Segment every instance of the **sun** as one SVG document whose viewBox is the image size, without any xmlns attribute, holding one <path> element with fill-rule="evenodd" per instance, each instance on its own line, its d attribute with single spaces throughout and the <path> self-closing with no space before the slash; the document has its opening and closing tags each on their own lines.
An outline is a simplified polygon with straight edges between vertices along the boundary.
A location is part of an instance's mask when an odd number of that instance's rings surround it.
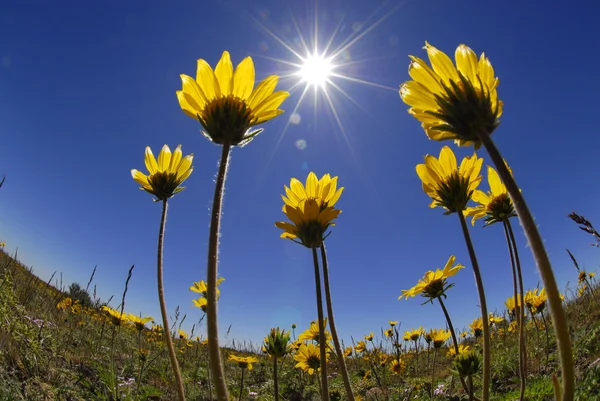
<svg viewBox="0 0 600 401">
<path fill-rule="evenodd" d="M 301 80 L 301 82 L 305 82 L 308 87 L 323 88 L 329 82 L 332 75 L 334 67 L 333 61 L 331 57 L 326 57 L 315 52 L 302 59 L 297 74 Z"/>
</svg>

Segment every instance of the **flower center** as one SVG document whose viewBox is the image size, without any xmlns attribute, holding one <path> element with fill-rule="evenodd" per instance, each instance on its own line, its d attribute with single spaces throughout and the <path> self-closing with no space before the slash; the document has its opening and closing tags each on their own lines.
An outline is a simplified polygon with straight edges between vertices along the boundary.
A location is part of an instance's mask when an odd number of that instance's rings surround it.
<svg viewBox="0 0 600 401">
<path fill-rule="evenodd" d="M 198 116 L 200 122 L 213 142 L 220 144 L 227 142 L 233 145 L 239 144 L 243 139 L 245 134 L 249 128 L 255 124 L 256 119 L 245 101 L 234 95 L 229 95 L 225 97 L 217 97 L 209 102 Z"/>
<path fill-rule="evenodd" d="M 318 370 L 320 367 L 320 361 L 319 357 L 315 355 L 312 355 L 307 358 L 306 362 L 310 369 Z"/>
</svg>

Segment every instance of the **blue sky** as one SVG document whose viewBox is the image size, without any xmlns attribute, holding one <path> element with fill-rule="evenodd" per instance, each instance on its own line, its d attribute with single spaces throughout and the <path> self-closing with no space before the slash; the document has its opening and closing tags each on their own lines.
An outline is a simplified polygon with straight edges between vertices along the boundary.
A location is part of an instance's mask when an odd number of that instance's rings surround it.
<svg viewBox="0 0 600 401">
<path fill-rule="evenodd" d="M 282 104 L 287 113 L 264 125 L 265 132 L 244 149 L 234 149 L 224 204 L 220 273 L 224 278 L 219 306 L 222 334 L 231 325 L 230 339 L 259 341 L 272 326 L 305 328 L 316 316 L 311 251 L 281 238 L 273 222 L 283 219 L 280 195 L 292 176 L 304 180 L 309 170 L 337 175 L 345 190 L 338 205 L 343 211 L 327 243 L 337 328 L 345 339 L 377 331 L 391 319 L 402 321 L 402 329 L 445 326 L 441 310 L 418 299 L 397 301 L 402 289 L 411 288 L 426 270 L 442 267 L 452 253 L 464 266 L 471 267 L 456 216 L 444 216 L 441 209 L 431 209 L 414 169 L 426 153 L 437 155 L 442 144 L 429 141 L 398 95 L 398 86 L 408 79 L 408 54 L 425 57 L 424 40 L 451 55 L 460 42 L 489 57 L 500 80 L 499 95 L 504 102 L 504 113 L 494 139 L 508 161 L 541 229 L 560 287 L 577 279 L 564 248 L 570 248 L 588 270 L 596 270 L 599 250 L 588 245 L 592 241 L 566 217 L 573 209 L 599 225 L 597 159 L 600 142 L 594 117 L 598 111 L 598 52 L 597 5 L 593 2 L 526 2 L 426 1 L 390 2 L 342 1 L 302 2 L 259 1 L 180 2 L 176 5 L 151 0 L 141 7 L 135 2 L 53 2 L 40 0 L 3 3 L 0 17 L 0 124 L 3 152 L 0 161 L 0 174 L 8 177 L 0 192 L 0 238 L 43 278 L 62 271 L 63 282 L 86 284 L 94 265 L 99 265 L 94 281 L 101 299 L 120 298 L 129 266 L 136 264 L 126 301 L 129 312 L 160 317 L 156 289 L 156 245 L 160 207 L 131 180 L 130 168 L 143 169 L 143 149 L 149 144 L 156 154 L 163 144 L 182 145 L 185 154 L 193 152 L 195 169 L 185 191 L 171 200 L 165 247 L 165 276 L 167 301 L 170 312 L 179 304 L 190 326 L 202 313 L 191 306 L 190 283 L 205 278 L 209 212 L 220 149 L 199 134 L 199 124 L 181 111 L 174 92 L 181 87 L 179 74 L 194 75 L 198 57 L 214 66 L 224 50 L 230 51 L 234 64 L 252 55 L 259 80 L 270 74 L 290 74 L 290 67 L 273 59 L 297 62 L 296 57 L 258 25 L 268 29 L 297 51 L 302 51 L 292 15 L 307 41 L 314 41 L 314 22 L 318 20 L 320 48 L 340 26 L 331 48 L 365 33 L 335 61 L 346 64 L 335 71 L 379 86 L 332 78 L 354 102 L 329 87 L 342 130 L 322 94 L 307 96 L 283 134 L 302 91 L 301 86 Z M 512 291 L 509 261 L 501 227 L 471 229 L 491 309 L 500 308 Z M 449 291 L 447 306 L 459 328 L 478 315 L 478 302 L 472 273 L 466 268 L 455 277 L 456 287 Z M 539 275 L 515 219 L 527 287 L 537 286 Z M 282 78 L 279 88 L 290 89 L 298 80 Z M 473 152 L 450 144 L 460 157 Z"/>
</svg>

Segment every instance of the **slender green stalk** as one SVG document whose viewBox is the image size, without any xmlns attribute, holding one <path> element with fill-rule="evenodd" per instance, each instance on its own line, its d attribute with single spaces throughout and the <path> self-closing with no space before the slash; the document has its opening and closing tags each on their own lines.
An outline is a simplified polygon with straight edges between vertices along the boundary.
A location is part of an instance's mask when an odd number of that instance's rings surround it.
<svg viewBox="0 0 600 401">
<path fill-rule="evenodd" d="M 473 401 L 474 400 L 473 383 L 472 375 L 468 375 L 467 380 L 469 390 L 468 391 L 469 401 Z"/>
<path fill-rule="evenodd" d="M 414 339 L 415 347 L 416 356 L 415 373 L 415 377 L 418 377 L 418 371 L 419 355 L 418 338 L 415 341 Z"/>
<path fill-rule="evenodd" d="M 278 376 L 277 355 L 276 357 L 274 354 L 273 359 L 273 368 L 274 388 L 274 397 L 275 401 L 279 401 L 279 397 Z"/>
<path fill-rule="evenodd" d="M 224 369 L 219 346 L 217 304 L 217 294 L 218 256 L 220 225 L 222 202 L 231 146 L 231 145 L 225 142 L 222 146 L 222 151 L 218 173 L 216 179 L 209 234 L 207 273 L 207 330 L 210 368 L 215 386 L 216 397 L 220 401 L 226 401 L 229 399 L 225 379 Z"/>
<path fill-rule="evenodd" d="M 431 390 L 430 396 L 431 400 L 432 398 L 433 400 L 434 390 L 435 370 L 436 360 L 438 348 L 435 348 L 434 346 L 434 351 L 432 367 L 431 383 L 431 387 L 430 392 Z"/>
<path fill-rule="evenodd" d="M 483 339 L 483 380 L 482 401 L 489 401 L 490 365 L 490 337 L 488 312 L 482 278 L 475 252 L 464 216 L 462 212 L 457 212 L 462 229 L 470 257 L 477 287 L 482 317 Z"/>
<path fill-rule="evenodd" d="M 327 372 L 326 341 L 324 323 L 321 288 L 321 284 L 318 260 L 316 248 L 312 248 L 314 267 L 316 290 L 316 298 L 318 317 L 319 337 L 320 359 L 321 395 L 323 401 L 329 401 Z"/>
<path fill-rule="evenodd" d="M 508 226 L 509 222 L 506 219 L 503 223 L 511 263 L 513 282 L 513 294 L 515 302 L 515 313 L 519 330 L 519 362 L 520 384 L 520 393 L 519 400 L 523 401 L 525 392 L 526 382 L 526 346 L 524 336 L 524 310 L 522 310 L 524 303 L 524 294 L 517 289 L 517 271 L 515 259 L 515 255 L 516 249 L 513 249 L 513 243 L 509 233 Z M 519 281 L 522 286 L 522 282 L 520 279 Z"/>
<path fill-rule="evenodd" d="M 544 247 L 543 242 L 531 213 L 516 183 L 504 162 L 502 156 L 489 135 L 485 132 L 481 132 L 479 136 L 489 155 L 495 165 L 499 175 L 507 189 L 526 235 L 545 288 L 557 341 L 562 373 L 562 397 L 556 393 L 557 399 L 564 401 L 573 401 L 574 397 L 575 381 L 573 358 L 568 324 L 558 288 L 549 259 Z"/>
<path fill-rule="evenodd" d="M 243 391 L 244 377 L 244 373 L 245 369 L 243 367 L 242 370 L 241 375 L 240 388 L 239 401 L 241 401 L 243 396 Z"/>
<path fill-rule="evenodd" d="M 453 343 L 455 350 L 455 355 L 458 356 L 459 354 L 459 348 L 458 343 L 453 325 L 450 318 L 449 314 L 441 297 L 437 297 L 438 300 L 445 316 L 451 335 Z M 459 376 L 462 385 L 464 390 L 468 393 L 469 389 L 463 377 Z M 428 358 L 429 360 L 429 353 Z M 428 346 L 429 349 L 429 343 Z"/>
<path fill-rule="evenodd" d="M 547 322 L 544 314 L 542 310 L 540 313 L 541 314 L 545 330 L 546 340 L 545 352 L 546 356 L 546 366 L 548 366 L 549 358 L 549 335 L 547 323 Z"/>
<path fill-rule="evenodd" d="M 328 269 L 328 265 L 326 251 L 324 243 L 321 246 L 321 256 L 323 272 L 324 285 L 327 311 L 329 321 L 329 325 L 331 332 L 339 365 L 342 375 L 346 392 L 347 401 L 353 401 L 355 400 L 348 373 L 344 358 L 344 354 L 339 341 L 335 324 L 330 291 L 330 287 Z"/>
<path fill-rule="evenodd" d="M 163 271 L 163 259 L 164 237 L 168 205 L 167 200 L 163 200 L 162 209 L 162 213 L 158 238 L 157 276 L 158 286 L 158 294 L 163 324 L 163 331 L 165 342 L 169 355 L 172 370 L 174 374 L 179 401 L 185 401 L 184 389 L 180 371 L 172 341 L 169 328 L 168 315 L 164 294 Z"/>
</svg>

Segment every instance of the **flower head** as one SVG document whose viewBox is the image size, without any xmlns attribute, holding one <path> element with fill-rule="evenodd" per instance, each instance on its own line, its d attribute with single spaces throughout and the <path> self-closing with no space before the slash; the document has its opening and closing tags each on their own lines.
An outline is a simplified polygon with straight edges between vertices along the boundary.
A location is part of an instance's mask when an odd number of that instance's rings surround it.
<svg viewBox="0 0 600 401">
<path fill-rule="evenodd" d="M 473 375 L 478 373 L 481 366 L 481 360 L 476 351 L 470 351 L 466 350 L 466 352 L 459 353 L 459 355 L 454 358 L 453 363 L 455 368 L 460 376 L 460 377 L 464 377 Z"/>
<path fill-rule="evenodd" d="M 312 340 L 318 343 L 320 342 L 319 325 L 314 321 L 310 324 L 309 328 L 302 333 L 298 336 L 298 340 L 303 341 L 307 341 Z M 325 329 L 325 334 L 326 340 L 331 340 L 331 334 Z M 323 327 L 327 327 L 327 318 L 323 318 Z"/>
<path fill-rule="evenodd" d="M 255 80 L 254 64 L 250 56 L 241 61 L 234 71 L 229 53 L 225 50 L 214 71 L 204 59 L 198 59 L 196 79 L 186 75 L 181 74 L 182 90 L 176 92 L 182 110 L 189 116 L 199 121 L 204 129 L 203 134 L 214 143 L 244 146 L 263 130 L 250 131 L 251 128 L 274 118 L 284 112 L 277 107 L 289 96 L 288 92 L 282 91 L 274 92 L 279 77 L 274 75 L 267 77 L 254 88 Z"/>
<path fill-rule="evenodd" d="M 231 361 L 236 362 L 240 368 L 245 369 L 252 370 L 253 368 L 253 363 L 258 363 L 258 359 L 255 357 L 250 356 L 246 357 L 236 356 L 232 354 L 233 355 L 229 355 L 229 359 L 227 360 Z"/>
<path fill-rule="evenodd" d="M 359 340 L 354 347 L 355 352 L 357 353 L 361 353 L 365 351 L 367 346 L 366 342 L 363 340 Z"/>
<path fill-rule="evenodd" d="M 502 102 L 498 99 L 497 88 L 499 81 L 494 75 L 494 70 L 488 58 L 482 53 L 479 61 L 473 50 L 462 44 L 455 50 L 456 67 L 447 55 L 426 42 L 426 47 L 431 67 L 423 60 L 414 56 L 410 56 L 409 76 L 413 79 L 401 85 L 400 96 L 404 102 L 410 106 L 409 113 L 419 120 L 428 137 L 435 141 L 453 140 L 460 146 L 474 145 L 477 150 L 481 145 L 480 134 L 490 135 L 499 124 L 499 118 L 502 113 Z"/>
<path fill-rule="evenodd" d="M 390 320 L 388 322 L 391 327 L 393 327 L 398 324 L 398 321 L 394 321 Z"/>
<path fill-rule="evenodd" d="M 153 321 L 153 317 L 146 317 L 142 318 L 132 314 L 127 314 L 127 318 L 131 324 L 132 323 L 135 326 L 138 331 L 142 331 L 146 328 L 145 324 L 151 321 Z"/>
<path fill-rule="evenodd" d="M 470 157 L 465 157 L 461 162 L 460 166 L 457 166 L 457 161 L 453 152 L 448 146 L 444 146 L 440 152 L 439 160 L 431 155 L 425 155 L 425 164 L 418 164 L 416 167 L 416 172 L 421 179 L 424 192 L 432 198 L 431 208 L 441 206 L 447 210 L 446 214 L 464 211 L 475 190 L 481 181 L 482 177 L 480 174 L 483 159 L 477 157 L 476 152 Z"/>
<path fill-rule="evenodd" d="M 131 170 L 132 177 L 137 183 L 141 185 L 141 189 L 155 196 L 155 201 L 164 201 L 186 188 L 180 185 L 189 177 L 193 170 L 192 164 L 193 158 L 192 154 L 183 157 L 180 144 L 172 154 L 168 145 L 164 145 L 159 154 L 157 162 L 150 148 L 146 146 L 145 157 L 145 163 L 149 176 L 135 169 Z"/>
<path fill-rule="evenodd" d="M 309 344 L 302 344 L 294 356 L 294 360 L 298 362 L 295 367 L 299 368 L 311 375 L 320 370 L 321 363 L 320 362 L 320 352 L 318 347 L 311 343 Z M 326 360 L 329 357 L 329 353 L 326 354 Z"/>
<path fill-rule="evenodd" d="M 207 297 L 208 293 L 208 289 L 207 285 L 204 280 L 197 281 L 199 282 L 194 282 L 192 286 L 189 287 L 189 290 L 203 295 L 199 298 L 192 301 L 193 305 L 197 307 L 202 309 L 204 313 L 206 313 L 208 302 Z M 226 279 L 222 278 L 224 277 L 220 277 L 217 281 L 217 286 Z M 217 287 L 216 292 L 216 297 L 218 301 L 220 295 L 220 291 Z"/>
<path fill-rule="evenodd" d="M 285 330 L 281 330 L 278 326 L 277 328 L 272 328 L 268 336 L 264 338 L 264 348 L 266 353 L 274 357 L 281 358 L 288 354 L 290 350 L 289 341 L 290 343 L 290 332 Z"/>
<path fill-rule="evenodd" d="M 441 329 L 432 329 L 428 332 L 430 337 L 433 342 L 434 348 L 439 348 L 450 338 L 451 334 L 449 330 Z"/>
<path fill-rule="evenodd" d="M 394 358 L 390 364 L 390 369 L 394 374 L 398 375 L 404 370 L 405 366 L 405 365 L 404 361 L 398 358 Z"/>
<path fill-rule="evenodd" d="M 118 326 L 119 326 L 123 323 L 126 323 L 128 320 L 128 314 L 122 312 L 111 308 L 110 307 L 105 305 L 101 309 L 106 312 L 109 316 L 113 325 Z"/>
<path fill-rule="evenodd" d="M 465 215 L 472 217 L 471 225 L 475 225 L 475 221 L 481 218 L 485 218 L 485 226 L 500 222 L 506 221 L 511 217 L 516 216 L 515 210 L 506 188 L 500 179 L 497 172 L 490 166 L 488 166 L 488 179 L 490 190 L 487 194 L 482 191 L 477 189 L 473 192 L 472 199 L 480 205 L 473 207 L 468 207 L 465 211 Z"/>
<path fill-rule="evenodd" d="M 510 297 L 505 301 L 505 305 L 507 308 L 509 313 L 512 317 L 516 316 L 515 310 L 516 308 L 521 306 L 521 302 L 522 298 L 520 294 L 519 294 L 517 298 L 517 302 L 515 302 L 515 298 L 514 296 Z"/>
<path fill-rule="evenodd" d="M 373 341 L 374 336 L 373 332 L 368 333 L 370 334 L 364 336 L 365 340 L 368 341 Z"/>
<path fill-rule="evenodd" d="M 276 226 L 284 231 L 280 237 L 293 240 L 311 248 L 320 247 L 327 235 L 326 232 L 329 227 L 336 225 L 332 222 L 342 212 L 334 207 L 344 188 L 337 188 L 337 176 L 332 178 L 327 174 L 320 179 L 312 172 L 308 175 L 305 186 L 295 178 L 291 179 L 289 188 L 285 186 L 286 196 L 281 195 L 284 202 L 283 211 L 291 222 L 275 222 Z"/>
<path fill-rule="evenodd" d="M 403 338 L 406 341 L 417 341 L 425 332 L 425 331 L 421 325 L 418 329 L 413 329 L 405 332 Z"/>
<path fill-rule="evenodd" d="M 469 326 L 474 336 L 477 337 L 481 336 L 483 332 L 483 321 L 482 317 L 479 317 L 474 320 Z"/>
<path fill-rule="evenodd" d="M 420 294 L 432 301 L 432 300 L 441 296 L 445 296 L 445 291 L 450 288 L 453 284 L 448 285 L 446 279 L 456 274 L 458 270 L 464 268 L 464 266 L 460 264 L 453 265 L 456 259 L 453 254 L 448 260 L 443 270 L 437 269 L 435 272 L 429 271 L 421 278 L 415 286 L 408 290 L 402 290 L 402 294 L 398 299 L 413 297 Z"/>
<path fill-rule="evenodd" d="M 392 326 L 391 328 L 384 330 L 384 334 L 386 337 L 390 337 L 390 338 L 394 336 L 394 330 Z"/>
</svg>

